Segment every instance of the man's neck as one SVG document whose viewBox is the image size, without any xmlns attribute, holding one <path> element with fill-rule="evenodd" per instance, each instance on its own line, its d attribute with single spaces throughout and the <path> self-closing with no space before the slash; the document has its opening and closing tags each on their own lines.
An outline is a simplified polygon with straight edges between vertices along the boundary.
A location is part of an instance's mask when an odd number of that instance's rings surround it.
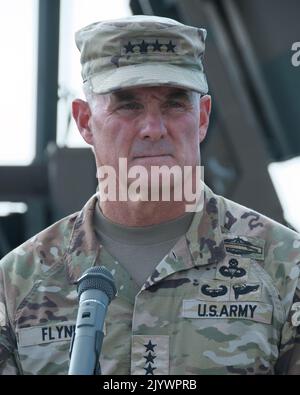
<svg viewBox="0 0 300 395">
<path fill-rule="evenodd" d="M 186 214 L 186 209 L 185 202 L 167 202 L 163 201 L 153 202 L 134 202 L 130 201 L 122 202 L 113 202 L 108 201 L 104 202 L 100 202 L 100 208 L 105 217 L 116 223 L 127 226 L 148 226 L 170 221 Z"/>
</svg>

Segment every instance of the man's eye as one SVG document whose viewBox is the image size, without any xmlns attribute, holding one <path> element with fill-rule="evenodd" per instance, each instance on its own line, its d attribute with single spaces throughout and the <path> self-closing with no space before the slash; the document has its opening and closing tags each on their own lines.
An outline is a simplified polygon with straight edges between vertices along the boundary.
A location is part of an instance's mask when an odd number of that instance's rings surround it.
<svg viewBox="0 0 300 395">
<path fill-rule="evenodd" d="M 127 103 L 120 106 L 119 109 L 130 110 L 137 110 L 142 109 L 142 105 L 136 102 L 129 102 L 131 103 Z"/>
<path fill-rule="evenodd" d="M 167 107 L 172 108 L 178 109 L 186 107 L 184 105 L 184 103 L 177 101 L 168 101 L 166 104 Z"/>
</svg>

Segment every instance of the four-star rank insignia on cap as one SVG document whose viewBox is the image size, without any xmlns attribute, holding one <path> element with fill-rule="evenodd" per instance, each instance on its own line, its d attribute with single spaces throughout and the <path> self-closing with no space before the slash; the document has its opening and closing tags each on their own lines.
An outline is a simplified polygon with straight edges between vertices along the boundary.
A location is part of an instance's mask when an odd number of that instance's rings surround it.
<svg viewBox="0 0 300 395">
<path fill-rule="evenodd" d="M 130 40 L 124 43 L 122 47 L 122 54 L 128 56 L 136 54 L 163 54 L 163 53 L 167 54 L 176 53 L 177 43 L 172 39 L 164 39 L 166 40 L 158 39 L 141 39 L 139 40 Z"/>
</svg>

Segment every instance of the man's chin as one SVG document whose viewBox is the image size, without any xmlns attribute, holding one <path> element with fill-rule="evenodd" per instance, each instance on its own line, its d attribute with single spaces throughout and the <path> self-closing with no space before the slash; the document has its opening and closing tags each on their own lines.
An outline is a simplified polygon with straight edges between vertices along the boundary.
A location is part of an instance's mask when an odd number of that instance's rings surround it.
<svg viewBox="0 0 300 395">
<path fill-rule="evenodd" d="M 161 167 L 162 166 L 166 166 L 171 167 L 176 165 L 176 161 L 174 160 L 173 156 L 169 155 L 160 155 L 156 156 L 146 156 L 134 158 L 131 163 L 130 167 L 135 166 L 144 166 L 149 171 L 151 166 Z"/>
</svg>

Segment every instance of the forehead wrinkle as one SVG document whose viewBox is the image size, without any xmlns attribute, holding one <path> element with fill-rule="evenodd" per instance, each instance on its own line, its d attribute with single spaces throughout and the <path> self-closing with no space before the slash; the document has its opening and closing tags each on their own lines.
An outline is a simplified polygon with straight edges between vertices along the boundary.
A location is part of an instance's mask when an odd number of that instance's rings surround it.
<svg viewBox="0 0 300 395">
<path fill-rule="evenodd" d="M 170 98 L 182 98 L 191 99 L 192 95 L 191 91 L 181 88 L 169 87 L 165 87 L 152 87 L 138 88 L 126 89 L 114 92 L 109 95 L 114 101 L 122 101 L 139 99 L 145 96 L 151 96 L 159 98 L 159 97 Z"/>
</svg>

